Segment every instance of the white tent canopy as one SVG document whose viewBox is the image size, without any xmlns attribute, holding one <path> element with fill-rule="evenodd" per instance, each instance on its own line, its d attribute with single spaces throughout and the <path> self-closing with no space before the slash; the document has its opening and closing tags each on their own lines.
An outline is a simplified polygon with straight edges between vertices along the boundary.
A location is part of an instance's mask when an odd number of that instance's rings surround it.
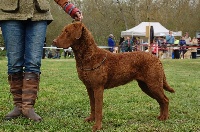
<svg viewBox="0 0 200 132">
<path fill-rule="evenodd" d="M 154 36 L 165 36 L 169 34 L 169 30 L 167 29 L 158 22 L 143 22 L 138 25 L 128 30 L 124 31 L 121 32 L 121 35 L 122 37 L 127 36 L 146 36 L 146 26 L 153 26 L 154 30 Z M 182 32 L 180 31 L 178 32 L 173 32 L 173 35 L 176 36 L 182 36 Z"/>
</svg>

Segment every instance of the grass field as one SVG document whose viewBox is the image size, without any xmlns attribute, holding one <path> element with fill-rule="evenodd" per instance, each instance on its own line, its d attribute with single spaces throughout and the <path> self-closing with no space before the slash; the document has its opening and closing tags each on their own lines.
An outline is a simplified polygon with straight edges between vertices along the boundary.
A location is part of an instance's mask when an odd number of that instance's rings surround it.
<svg viewBox="0 0 200 132">
<path fill-rule="evenodd" d="M 104 114 L 103 121 L 103 128 L 102 132 L 200 132 L 200 59 L 180 60 L 168 59 L 162 61 L 165 71 L 168 83 L 175 89 L 176 93 L 172 94 L 172 93 L 165 92 L 170 100 L 169 108 L 170 110 L 170 119 L 166 121 L 159 121 L 156 119 L 159 113 L 159 107 L 157 102 L 142 92 L 135 81 L 123 86 L 108 90 L 105 90 L 104 95 L 104 106 L 103 110 Z M 13 107 L 12 102 L 12 97 L 9 92 L 9 86 L 7 82 L 7 61 L 3 59 L 0 62 L 0 132 L 24 132 L 22 131 L 31 132 L 35 131 L 40 132 L 90 132 L 93 124 L 82 121 L 89 115 L 90 110 L 88 97 L 84 86 L 78 78 L 75 66 L 75 59 L 44 59 L 42 63 L 40 89 L 35 107 L 36 112 L 43 118 L 42 122 L 38 123 L 28 120 L 22 117 L 11 121 L 4 121 L 3 118 Z"/>
</svg>

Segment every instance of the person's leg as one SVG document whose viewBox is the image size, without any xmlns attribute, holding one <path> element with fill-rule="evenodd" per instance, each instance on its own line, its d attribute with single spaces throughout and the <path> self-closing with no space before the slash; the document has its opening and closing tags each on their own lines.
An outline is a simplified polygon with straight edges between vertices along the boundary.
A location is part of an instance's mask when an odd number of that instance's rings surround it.
<svg viewBox="0 0 200 132">
<path fill-rule="evenodd" d="M 24 28 L 23 24 L 24 25 L 23 21 L 2 21 L 1 24 L 3 37 L 5 44 L 8 61 L 8 80 L 10 87 L 10 92 L 11 92 L 13 96 L 14 106 L 15 106 L 14 109 L 5 116 L 5 119 L 8 120 L 15 118 L 16 118 L 22 114 L 22 109 L 21 111 L 22 105 L 22 95 L 23 79 L 23 75 L 24 55 L 24 35 L 25 33 Z"/>
<path fill-rule="evenodd" d="M 22 112 L 24 116 L 32 120 L 37 121 L 41 121 L 41 117 L 35 113 L 34 109 L 35 101 L 37 97 L 37 93 L 39 89 L 40 73 L 41 61 L 43 53 L 43 47 L 46 34 L 47 23 L 48 22 L 44 21 L 33 22 L 30 21 L 26 23 L 26 27 L 25 46 L 25 61 L 24 65 L 25 67 L 24 71 L 25 70 L 23 82 L 22 97 Z"/>
<path fill-rule="evenodd" d="M 128 51 L 128 52 L 132 52 L 132 50 L 129 46 Z"/>
<path fill-rule="evenodd" d="M 2 21 L 1 23 L 2 29 L 2 33 L 5 44 L 8 61 L 8 74 L 12 74 L 20 72 L 23 72 L 24 60 L 24 36 L 25 33 L 23 21 Z"/>
<path fill-rule="evenodd" d="M 33 22 L 29 21 L 28 23 L 27 21 L 26 28 L 25 45 L 25 72 L 29 72 L 40 73 L 41 61 L 43 53 L 43 51 L 44 41 L 46 36 L 47 22 L 45 21 L 39 21 Z"/>
</svg>

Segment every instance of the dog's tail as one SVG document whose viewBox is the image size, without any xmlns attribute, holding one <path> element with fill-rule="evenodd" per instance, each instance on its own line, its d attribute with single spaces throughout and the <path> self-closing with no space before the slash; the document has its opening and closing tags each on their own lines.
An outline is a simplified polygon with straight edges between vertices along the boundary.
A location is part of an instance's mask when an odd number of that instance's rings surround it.
<svg viewBox="0 0 200 132">
<path fill-rule="evenodd" d="M 173 93 L 175 92 L 175 90 L 169 86 L 166 80 L 166 77 L 164 73 L 163 83 L 163 87 L 165 90 L 170 92 Z"/>
</svg>

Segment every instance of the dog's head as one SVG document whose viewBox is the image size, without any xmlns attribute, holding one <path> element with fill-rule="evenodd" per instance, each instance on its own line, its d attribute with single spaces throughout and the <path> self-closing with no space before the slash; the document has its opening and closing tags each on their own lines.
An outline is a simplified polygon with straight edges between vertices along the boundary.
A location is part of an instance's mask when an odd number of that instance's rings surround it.
<svg viewBox="0 0 200 132">
<path fill-rule="evenodd" d="M 70 24 L 64 27 L 61 33 L 57 38 L 53 40 L 54 45 L 57 47 L 63 48 L 67 48 L 71 46 L 75 43 L 77 43 L 81 37 L 82 35 L 82 30 L 84 26 L 81 22 L 77 22 Z"/>
</svg>

